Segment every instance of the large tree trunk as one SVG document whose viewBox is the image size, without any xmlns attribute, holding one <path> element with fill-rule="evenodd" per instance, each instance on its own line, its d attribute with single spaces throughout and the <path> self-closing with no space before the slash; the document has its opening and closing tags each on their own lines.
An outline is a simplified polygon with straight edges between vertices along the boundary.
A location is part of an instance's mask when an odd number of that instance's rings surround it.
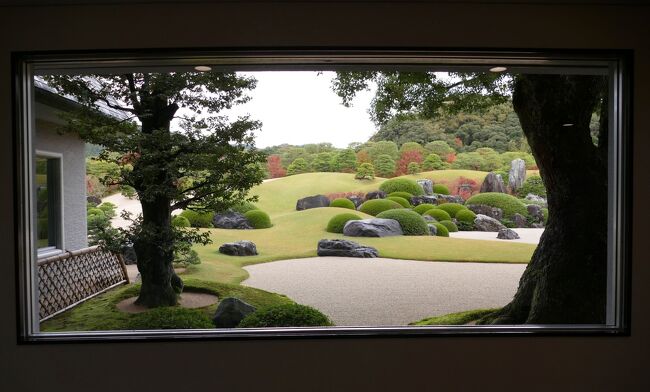
<svg viewBox="0 0 650 392">
<path fill-rule="evenodd" d="M 535 252 L 520 281 L 518 290 L 512 302 L 502 309 L 491 322 L 501 324 L 533 323 L 552 324 L 560 323 L 577 324 L 605 323 L 606 311 L 607 189 L 607 171 L 606 148 L 599 148 L 593 144 L 589 129 L 590 119 L 606 88 L 605 78 L 594 76 L 523 75 L 516 78 L 513 96 L 513 105 L 538 165 L 548 194 L 549 219 L 545 231 Z M 606 145 L 606 116 L 601 121 L 601 145 Z"/>
</svg>

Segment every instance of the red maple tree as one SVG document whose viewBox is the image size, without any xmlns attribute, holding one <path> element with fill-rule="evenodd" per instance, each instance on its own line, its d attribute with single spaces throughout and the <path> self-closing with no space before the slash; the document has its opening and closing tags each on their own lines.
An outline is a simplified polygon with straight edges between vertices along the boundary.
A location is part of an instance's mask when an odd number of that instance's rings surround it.
<svg viewBox="0 0 650 392">
<path fill-rule="evenodd" d="M 408 167 L 409 163 L 414 162 L 421 166 L 423 160 L 422 153 L 417 150 L 407 150 L 402 153 L 397 163 L 396 167 L 395 176 L 403 175 L 408 173 Z"/>
<path fill-rule="evenodd" d="M 271 155 L 267 157 L 267 168 L 270 176 L 273 178 L 283 177 L 286 176 L 286 170 L 282 166 L 281 161 L 281 157 L 278 155 Z"/>
</svg>

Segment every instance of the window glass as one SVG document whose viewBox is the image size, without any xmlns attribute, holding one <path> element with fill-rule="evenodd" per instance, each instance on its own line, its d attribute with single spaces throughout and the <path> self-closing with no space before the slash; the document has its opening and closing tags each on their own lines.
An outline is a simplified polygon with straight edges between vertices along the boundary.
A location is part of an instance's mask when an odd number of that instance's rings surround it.
<svg viewBox="0 0 650 392">
<path fill-rule="evenodd" d="M 60 179 L 60 161 L 58 158 L 36 157 L 36 173 L 35 177 L 36 191 L 36 204 L 37 226 L 36 246 L 40 250 L 46 250 L 59 247 L 60 243 L 59 236 L 61 224 L 60 212 L 61 208 L 59 183 Z"/>
</svg>

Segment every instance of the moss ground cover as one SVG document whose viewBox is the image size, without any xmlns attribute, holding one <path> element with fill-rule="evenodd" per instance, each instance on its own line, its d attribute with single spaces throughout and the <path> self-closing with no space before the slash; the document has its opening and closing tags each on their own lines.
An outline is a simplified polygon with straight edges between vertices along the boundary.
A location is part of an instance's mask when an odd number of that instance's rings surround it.
<svg viewBox="0 0 650 392">
<path fill-rule="evenodd" d="M 431 317 L 415 322 L 408 324 L 414 326 L 443 325 L 463 325 L 479 319 L 491 313 L 493 313 L 499 310 L 499 308 L 494 309 L 479 309 Z"/>
</svg>

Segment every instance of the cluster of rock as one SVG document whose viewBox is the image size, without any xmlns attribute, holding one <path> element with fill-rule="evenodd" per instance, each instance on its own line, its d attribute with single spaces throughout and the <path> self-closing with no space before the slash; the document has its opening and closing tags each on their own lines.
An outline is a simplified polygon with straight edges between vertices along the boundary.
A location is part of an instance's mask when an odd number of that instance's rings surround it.
<svg viewBox="0 0 650 392">
<path fill-rule="evenodd" d="M 401 226 L 397 220 L 391 219 L 371 218 L 373 219 L 354 220 L 348 221 L 343 228 L 343 233 L 345 236 L 356 237 L 383 237 L 404 235 Z"/>
<path fill-rule="evenodd" d="M 230 229 L 253 229 L 248 220 L 244 215 L 238 212 L 232 211 L 228 211 L 221 213 L 217 213 L 213 216 L 212 223 L 215 228 Z"/>
<path fill-rule="evenodd" d="M 376 248 L 365 246 L 352 241 L 336 239 L 332 240 L 327 239 L 323 239 L 318 242 L 317 255 L 322 256 L 348 257 L 367 258 L 373 258 L 378 257 L 378 252 Z"/>
<path fill-rule="evenodd" d="M 244 240 L 245 241 L 241 241 L 226 243 L 222 244 L 219 248 L 219 252 L 223 254 L 234 256 L 249 256 L 258 255 L 256 246 L 253 242 Z"/>
</svg>

